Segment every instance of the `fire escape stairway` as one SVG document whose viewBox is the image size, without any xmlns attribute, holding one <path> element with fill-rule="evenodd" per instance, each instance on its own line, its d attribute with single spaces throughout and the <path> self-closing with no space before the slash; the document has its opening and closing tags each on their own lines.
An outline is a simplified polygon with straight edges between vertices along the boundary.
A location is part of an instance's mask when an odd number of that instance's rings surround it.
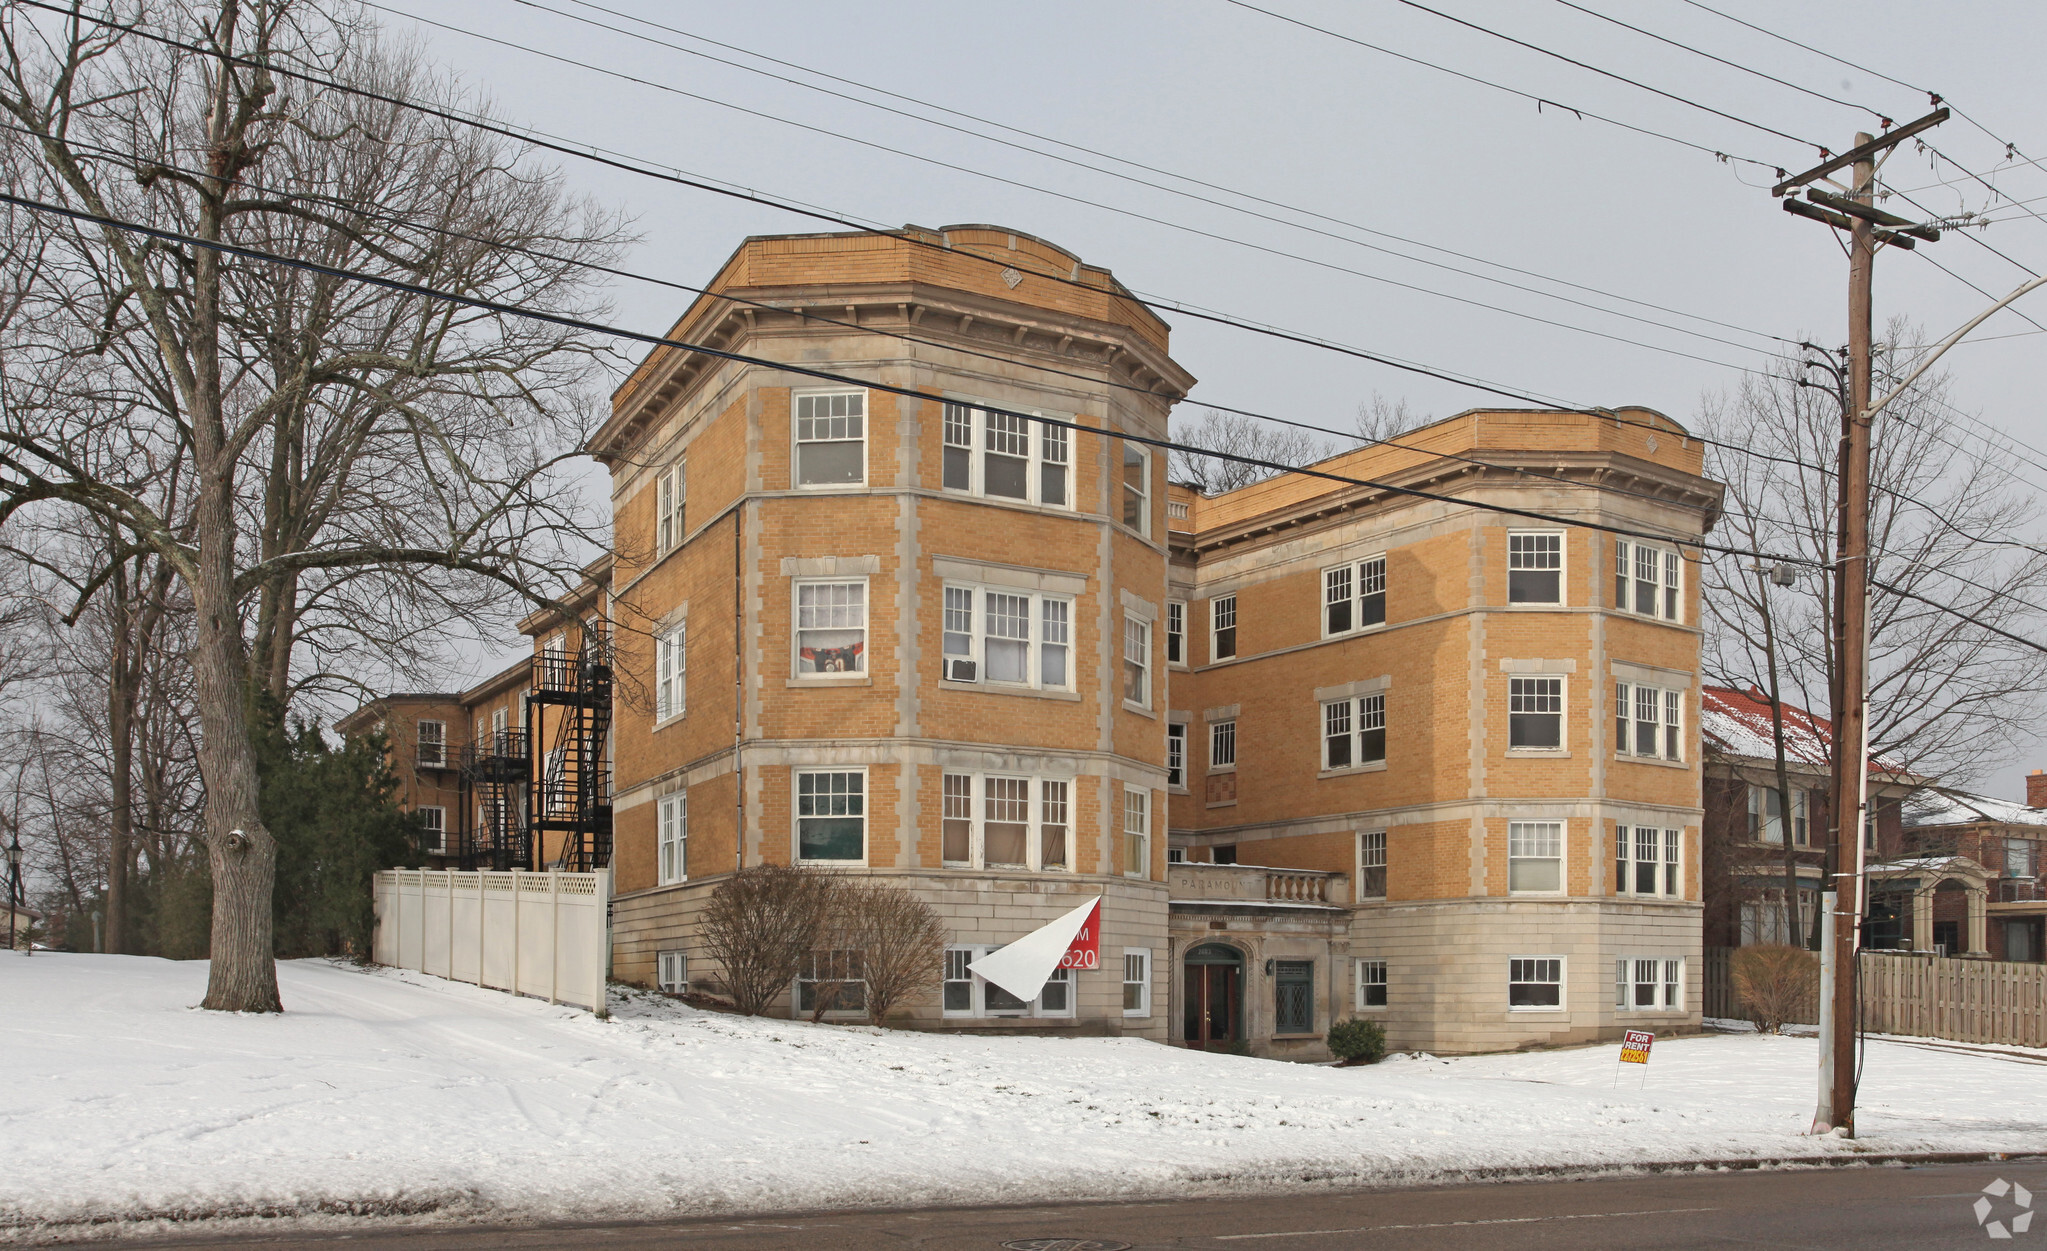
<svg viewBox="0 0 2047 1251">
<path fill-rule="evenodd" d="M 611 800 L 607 742 L 612 710 L 612 676 L 607 648 L 598 636 L 576 654 L 544 651 L 535 657 L 532 717 L 536 730 L 547 722 L 544 708 L 556 708 L 551 748 L 534 763 L 529 791 L 530 850 L 544 858 L 553 852 L 552 864 L 566 871 L 585 871 L 608 866 L 611 852 Z"/>
</svg>

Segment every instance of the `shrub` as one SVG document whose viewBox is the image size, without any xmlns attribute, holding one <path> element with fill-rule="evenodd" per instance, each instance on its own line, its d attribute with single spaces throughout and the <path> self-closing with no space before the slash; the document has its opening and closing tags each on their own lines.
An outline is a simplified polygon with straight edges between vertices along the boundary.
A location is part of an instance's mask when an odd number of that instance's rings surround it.
<svg viewBox="0 0 2047 1251">
<path fill-rule="evenodd" d="M 1387 1047 L 1384 1028 L 1376 1022 L 1354 1018 L 1335 1023 L 1327 1036 L 1327 1043 L 1331 1052 L 1346 1066 L 1364 1063 L 1375 1063 L 1385 1055 Z"/>
<path fill-rule="evenodd" d="M 821 935 L 841 885 L 834 876 L 812 869 L 766 863 L 737 871 L 714 891 L 701 921 L 705 946 L 723 969 L 723 987 L 741 1013 L 756 1016 L 787 990 Z"/>
<path fill-rule="evenodd" d="M 1731 958 L 1731 974 L 1734 990 L 1748 1017 L 1761 1032 L 1780 1032 L 1786 1023 L 1808 1023 L 1816 1008 L 1819 962 L 1812 953 L 1789 945 L 1767 944 L 1737 948 Z"/>
<path fill-rule="evenodd" d="M 900 887 L 880 885 L 849 885 L 841 889 L 842 924 L 848 947 L 859 953 L 861 970 L 865 980 L 865 1005 L 870 1021 L 879 1027 L 892 1008 L 921 999 L 940 985 L 948 931 L 933 907 Z"/>
</svg>

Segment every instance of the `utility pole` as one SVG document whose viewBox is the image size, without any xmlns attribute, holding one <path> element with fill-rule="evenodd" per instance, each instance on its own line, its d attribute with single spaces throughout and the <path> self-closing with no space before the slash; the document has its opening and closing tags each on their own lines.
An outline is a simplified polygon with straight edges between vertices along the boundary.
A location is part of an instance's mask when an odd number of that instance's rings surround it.
<svg viewBox="0 0 2047 1251">
<path fill-rule="evenodd" d="M 1867 733 L 1866 726 L 1873 309 L 1873 266 L 1878 243 L 1913 249 L 1915 239 L 1938 241 L 1939 230 L 1898 217 L 1873 206 L 1877 159 L 1908 137 L 1947 121 L 1949 110 L 1940 108 L 1879 138 L 1859 133 L 1851 149 L 1773 187 L 1775 197 L 1805 186 L 1806 199 L 1784 198 L 1784 210 L 1850 232 L 1848 405 L 1844 414 L 1840 482 L 1842 513 L 1835 570 L 1839 669 L 1833 684 L 1831 790 L 1829 808 L 1830 931 L 1825 938 L 1821 1055 L 1822 1081 L 1813 1129 L 1853 1137 L 1854 1131 L 1857 951 L 1863 898 L 1863 828 L 1867 804 Z M 1853 171 L 1844 196 L 1811 185 L 1845 168 Z"/>
</svg>

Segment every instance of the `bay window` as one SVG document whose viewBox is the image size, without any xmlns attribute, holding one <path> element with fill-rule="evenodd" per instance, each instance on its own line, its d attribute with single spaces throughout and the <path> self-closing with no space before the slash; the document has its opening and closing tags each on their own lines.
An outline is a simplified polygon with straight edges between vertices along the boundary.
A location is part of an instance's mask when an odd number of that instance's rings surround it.
<svg viewBox="0 0 2047 1251">
<path fill-rule="evenodd" d="M 977 682 L 1047 689 L 1070 689 L 1072 599 L 1019 590 L 948 584 L 943 591 L 943 678 L 950 681 Z"/>
<path fill-rule="evenodd" d="M 1617 754 L 1673 760 L 1682 760 L 1682 691 L 1617 681 L 1615 688 L 1615 739 Z"/>
<path fill-rule="evenodd" d="M 941 862 L 951 868 L 1003 868 L 1063 872 L 1071 868 L 1071 780 L 947 772 L 941 779 Z"/>
<path fill-rule="evenodd" d="M 1673 621 L 1682 620 L 1681 581 L 1682 558 L 1676 549 L 1617 539 L 1615 545 L 1615 607 L 1623 611 Z"/>
<path fill-rule="evenodd" d="M 857 862 L 865 860 L 865 771 L 849 770 L 845 771 L 799 771 L 797 775 L 797 853 L 800 861 Z"/>
<path fill-rule="evenodd" d="M 865 390 L 797 395 L 794 457 L 794 477 L 796 487 L 861 485 L 865 480 Z"/>
<path fill-rule="evenodd" d="M 1682 835 L 1680 830 L 1646 826 L 1633 827 L 1617 824 L 1615 828 L 1616 893 L 1675 898 L 1681 894 L 1680 858 Z"/>
<path fill-rule="evenodd" d="M 867 629 L 865 580 L 853 581 L 806 581 L 795 584 L 796 618 L 797 674 L 801 679 L 865 673 L 864 653 Z"/>
<path fill-rule="evenodd" d="M 947 490 L 1058 507 L 1070 507 L 1071 442 L 1068 429 L 1018 414 L 995 412 L 963 403 L 947 402 L 943 412 L 943 487 Z"/>
</svg>

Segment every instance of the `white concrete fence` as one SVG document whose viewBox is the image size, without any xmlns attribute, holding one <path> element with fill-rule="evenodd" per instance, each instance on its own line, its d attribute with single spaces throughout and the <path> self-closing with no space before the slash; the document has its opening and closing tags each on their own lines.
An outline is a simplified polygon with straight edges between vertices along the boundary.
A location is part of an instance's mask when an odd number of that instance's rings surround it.
<svg viewBox="0 0 2047 1251">
<path fill-rule="evenodd" d="M 375 962 L 482 986 L 590 1008 L 603 1015 L 609 947 L 608 922 L 610 875 L 608 869 L 585 873 L 410 870 L 381 871 L 375 875 Z"/>
</svg>

